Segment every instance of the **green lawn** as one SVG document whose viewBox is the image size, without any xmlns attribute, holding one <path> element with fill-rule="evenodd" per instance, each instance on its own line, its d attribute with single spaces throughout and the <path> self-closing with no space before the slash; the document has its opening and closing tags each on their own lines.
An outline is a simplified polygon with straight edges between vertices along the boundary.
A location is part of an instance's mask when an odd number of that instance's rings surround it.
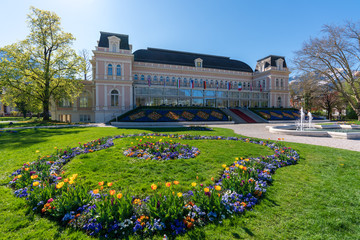
<svg viewBox="0 0 360 240">
<path fill-rule="evenodd" d="M 226 220 L 220 225 L 209 225 L 202 229 L 198 229 L 178 238 L 181 239 L 360 239 L 360 192 L 358 188 L 360 181 L 359 173 L 360 167 L 360 152 L 356 152 L 302 144 L 285 143 L 297 150 L 301 156 L 299 164 L 279 169 L 273 177 L 275 181 L 268 189 L 265 199 L 251 211 L 242 216 Z M 0 137 L 0 192 L 1 196 L 0 201 L 0 230 L 2 239 L 91 239 L 80 231 L 72 231 L 37 215 L 28 214 L 24 199 L 15 198 L 7 185 L 9 180 L 8 176 L 25 162 L 35 160 L 38 155 L 37 150 L 44 155 L 52 153 L 55 147 L 77 146 L 79 142 L 83 143 L 104 136 L 144 132 L 144 130 L 128 130 L 109 128 L 70 128 L 66 129 L 41 129 L 21 130 L 17 133 L 3 133 Z M 114 147 L 94 153 L 77 157 L 74 161 L 67 165 L 67 174 L 78 173 L 81 178 L 83 174 L 90 185 L 100 180 L 114 181 L 114 185 L 122 187 L 128 186 L 133 191 L 150 191 L 145 187 L 155 181 L 167 181 L 170 175 L 187 184 L 199 175 L 199 181 L 206 183 L 211 176 L 215 175 L 221 170 L 217 164 L 230 163 L 234 157 L 268 154 L 268 149 L 239 142 L 228 144 L 224 141 L 181 141 L 201 149 L 201 154 L 194 159 L 178 160 L 174 165 L 170 162 L 155 163 L 142 161 L 133 163 L 121 153 L 123 148 L 131 145 L 131 139 L 117 139 Z M 215 131 L 187 132 L 193 135 L 208 135 L 237 136 L 232 131 L 224 129 L 215 129 Z M 145 171 L 140 171 L 137 166 L 144 167 Z M 180 130 L 172 129 L 178 133 L 185 133 Z M 153 175 L 148 178 L 150 170 Z"/>
<path fill-rule="evenodd" d="M 72 125 L 72 123 L 68 123 L 52 121 L 43 121 L 42 118 L 37 119 L 39 118 L 26 119 L 18 117 L 14 118 L 10 118 L 2 117 L 4 118 L 0 118 L 0 129 L 5 128 L 12 128 L 25 127 L 44 126 L 66 125 Z M 9 124 L 9 122 L 3 122 L 5 121 L 13 121 L 12 124 Z M 77 123 L 75 124 L 79 124 L 81 123 Z"/>
</svg>

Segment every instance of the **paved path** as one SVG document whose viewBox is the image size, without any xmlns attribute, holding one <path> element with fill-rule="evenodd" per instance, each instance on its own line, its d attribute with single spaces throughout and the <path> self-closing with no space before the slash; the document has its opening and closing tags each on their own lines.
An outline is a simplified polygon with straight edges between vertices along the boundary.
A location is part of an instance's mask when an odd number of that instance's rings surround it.
<svg viewBox="0 0 360 240">
<path fill-rule="evenodd" d="M 356 151 L 360 151 L 360 140 L 353 140 L 343 139 L 324 137 L 315 137 L 295 136 L 283 134 L 274 133 L 270 133 L 266 127 L 267 126 L 285 125 L 284 123 L 280 124 L 268 123 L 262 123 L 258 124 L 247 124 L 217 125 L 216 127 L 226 128 L 233 129 L 235 133 L 240 134 L 246 136 L 265 139 L 278 140 L 278 138 L 284 138 L 284 141 L 291 142 L 302 143 L 316 145 L 325 146 L 350 150 Z"/>
</svg>

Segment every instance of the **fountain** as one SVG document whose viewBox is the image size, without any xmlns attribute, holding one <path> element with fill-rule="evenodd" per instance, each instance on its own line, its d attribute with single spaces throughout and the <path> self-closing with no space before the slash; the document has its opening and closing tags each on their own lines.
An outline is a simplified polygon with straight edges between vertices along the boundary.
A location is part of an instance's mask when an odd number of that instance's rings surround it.
<svg viewBox="0 0 360 240">
<path fill-rule="evenodd" d="M 273 126 L 269 126 L 268 128 L 271 133 L 283 134 L 287 134 L 297 136 L 320 137 L 329 137 L 347 139 L 360 139 L 360 126 L 352 125 L 340 125 L 336 124 L 330 125 L 316 125 L 312 126 L 313 117 L 310 111 L 307 113 L 308 121 L 305 121 L 305 112 L 301 106 L 300 113 L 300 119 L 295 121 L 295 125 Z"/>
<path fill-rule="evenodd" d="M 303 110 L 303 107 L 301 107 L 300 112 L 301 117 L 300 120 L 300 131 L 304 131 L 304 126 L 305 114 Z"/>
<path fill-rule="evenodd" d="M 313 117 L 312 116 L 311 112 L 309 110 L 308 115 L 308 127 L 310 130 L 311 126 Z"/>
</svg>

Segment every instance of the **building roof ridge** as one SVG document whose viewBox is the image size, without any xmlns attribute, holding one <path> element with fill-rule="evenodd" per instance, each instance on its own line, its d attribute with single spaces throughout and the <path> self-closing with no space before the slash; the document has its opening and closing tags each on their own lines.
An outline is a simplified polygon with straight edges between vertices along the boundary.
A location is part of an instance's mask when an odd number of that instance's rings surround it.
<svg viewBox="0 0 360 240">
<path fill-rule="evenodd" d="M 154 51 L 159 51 L 173 53 L 187 54 L 196 55 L 207 57 L 213 57 L 217 58 L 230 59 L 230 57 L 222 56 L 207 54 L 197 53 L 184 51 L 172 50 L 167 49 L 155 48 L 148 47 L 147 50 Z"/>
</svg>

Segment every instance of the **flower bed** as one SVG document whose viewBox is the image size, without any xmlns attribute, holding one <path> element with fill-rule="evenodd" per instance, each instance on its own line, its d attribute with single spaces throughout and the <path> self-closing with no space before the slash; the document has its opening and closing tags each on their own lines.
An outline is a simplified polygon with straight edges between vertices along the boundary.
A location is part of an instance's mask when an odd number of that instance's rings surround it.
<svg viewBox="0 0 360 240">
<path fill-rule="evenodd" d="M 57 150 L 54 154 L 39 158 L 35 161 L 26 163 L 19 169 L 13 173 L 10 186 L 14 188 L 16 197 L 25 197 L 33 211 L 56 220 L 65 225 L 84 230 L 90 235 L 119 238 L 134 234 L 146 237 L 157 233 L 177 235 L 212 222 L 220 222 L 225 218 L 251 210 L 254 205 L 258 203 L 272 179 L 271 175 L 278 168 L 298 163 L 299 157 L 297 152 L 278 143 L 274 143 L 234 137 L 151 134 L 139 134 L 135 135 L 121 135 L 113 137 L 102 138 L 85 144 L 81 144 L 77 147 Z M 81 183 L 81 178 L 76 174 L 64 179 L 61 168 L 76 155 L 89 153 L 112 147 L 114 138 L 137 137 L 141 136 L 156 136 L 192 140 L 222 140 L 241 141 L 266 146 L 274 150 L 274 155 L 252 158 L 236 158 L 234 163 L 228 166 L 223 164 L 224 172 L 218 179 L 212 178 L 213 184 L 209 186 L 204 186 L 196 182 L 191 183 L 191 190 L 187 192 L 178 191 L 180 182 L 176 181 L 166 183 L 164 189 L 154 184 L 150 186 L 154 194 L 144 198 L 137 196 L 132 196 L 125 192 L 116 192 L 113 188 L 113 183 L 101 181 L 97 189 L 91 189 L 86 185 Z"/>
<path fill-rule="evenodd" d="M 162 142 L 162 138 L 161 140 L 155 143 L 151 142 L 140 143 L 136 146 L 131 147 L 124 151 L 124 155 L 130 157 L 135 157 L 139 159 L 143 159 L 148 160 L 152 159 L 155 160 L 160 160 L 183 159 L 194 158 L 201 153 L 200 152 L 199 149 L 184 144 L 172 142 L 167 142 L 169 141 Z"/>
</svg>

